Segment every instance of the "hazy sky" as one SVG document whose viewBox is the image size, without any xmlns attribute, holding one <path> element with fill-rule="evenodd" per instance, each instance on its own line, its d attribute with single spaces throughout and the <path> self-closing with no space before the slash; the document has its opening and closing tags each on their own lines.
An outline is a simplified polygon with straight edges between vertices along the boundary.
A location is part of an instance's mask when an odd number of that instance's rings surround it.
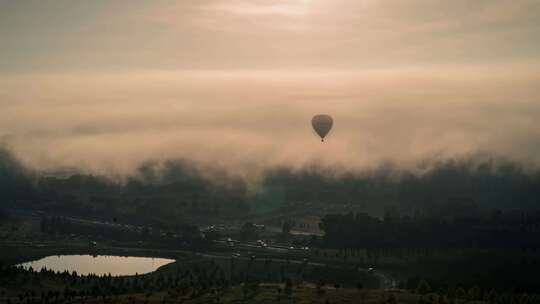
<svg viewBox="0 0 540 304">
<path fill-rule="evenodd" d="M 128 172 L 140 162 L 149 159 L 185 158 L 208 163 L 215 163 L 240 171 L 278 165 L 301 166 L 315 161 L 347 167 L 360 168 L 388 161 L 409 165 L 425 158 L 460 156 L 484 152 L 540 164 L 540 0 L 461 0 L 447 1 L 425 0 L 395 1 L 371 0 L 273 0 L 95 1 L 50 0 L 18 1 L 0 0 L 0 143 L 8 146 L 26 163 L 41 168 L 76 167 L 104 172 Z M 334 115 L 336 125 L 326 144 L 321 144 L 311 130 L 310 119 L 317 112 Z"/>
</svg>

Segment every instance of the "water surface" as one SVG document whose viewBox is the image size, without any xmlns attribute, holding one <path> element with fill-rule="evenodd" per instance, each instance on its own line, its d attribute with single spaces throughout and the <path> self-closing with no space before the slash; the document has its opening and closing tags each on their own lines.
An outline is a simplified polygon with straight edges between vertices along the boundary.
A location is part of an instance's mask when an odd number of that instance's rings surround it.
<svg viewBox="0 0 540 304">
<path fill-rule="evenodd" d="M 80 275 L 97 274 L 95 275 L 110 274 L 113 276 L 122 276 L 147 273 L 152 272 L 164 265 L 175 261 L 171 259 L 140 257 L 103 256 L 82 255 L 63 255 L 59 256 L 49 256 L 38 260 L 20 264 L 26 268 L 32 267 L 35 271 L 39 271 L 44 267 L 51 270 L 62 272 L 66 270 L 70 272 L 75 271 Z"/>
</svg>

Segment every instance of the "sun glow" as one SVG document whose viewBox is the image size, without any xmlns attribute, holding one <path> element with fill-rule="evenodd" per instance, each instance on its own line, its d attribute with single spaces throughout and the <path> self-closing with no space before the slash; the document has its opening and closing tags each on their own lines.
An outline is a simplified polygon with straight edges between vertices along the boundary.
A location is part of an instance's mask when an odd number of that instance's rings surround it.
<svg viewBox="0 0 540 304">
<path fill-rule="evenodd" d="M 266 16 L 270 15 L 285 16 L 299 16 L 307 14 L 307 5 L 312 1 L 306 0 L 300 0 L 284 3 L 262 4 L 257 4 L 245 2 L 240 2 L 232 4 L 224 4 L 207 6 L 206 9 L 228 13 L 240 16 Z"/>
</svg>

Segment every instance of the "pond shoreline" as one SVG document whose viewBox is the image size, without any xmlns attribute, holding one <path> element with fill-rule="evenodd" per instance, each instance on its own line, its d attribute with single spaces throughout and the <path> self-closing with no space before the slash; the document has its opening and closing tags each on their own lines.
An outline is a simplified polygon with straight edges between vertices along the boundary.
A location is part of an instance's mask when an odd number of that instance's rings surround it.
<svg viewBox="0 0 540 304">
<path fill-rule="evenodd" d="M 16 265 L 27 270 L 38 271 L 45 269 L 51 271 L 63 273 L 65 272 L 72 273 L 76 273 L 82 276 L 96 275 L 101 276 L 106 275 L 115 277 L 119 277 L 150 274 L 154 272 L 163 266 L 176 262 L 176 259 L 170 259 L 151 257 L 142 257 L 109 255 L 93 255 L 85 254 L 83 255 L 53 255 Z"/>
<path fill-rule="evenodd" d="M 76 244 L 71 245 L 50 243 L 52 244 L 25 245 L 27 244 L 0 244 L 0 263 L 7 265 L 15 265 L 38 260 L 48 256 L 67 255 L 86 255 L 136 257 L 159 258 L 171 259 L 176 260 L 187 259 L 195 257 L 194 252 L 175 250 L 176 251 L 148 248 L 116 247 L 108 246 L 93 248 Z"/>
</svg>

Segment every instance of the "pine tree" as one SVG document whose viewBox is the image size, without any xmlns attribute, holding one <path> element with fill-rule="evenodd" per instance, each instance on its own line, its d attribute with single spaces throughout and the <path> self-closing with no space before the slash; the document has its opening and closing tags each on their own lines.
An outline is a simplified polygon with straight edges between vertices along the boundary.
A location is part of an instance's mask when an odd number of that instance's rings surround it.
<svg viewBox="0 0 540 304">
<path fill-rule="evenodd" d="M 427 281 L 425 280 L 421 280 L 418 285 L 416 289 L 416 292 L 422 295 L 424 295 L 430 292 L 431 292 L 431 288 Z"/>
</svg>

